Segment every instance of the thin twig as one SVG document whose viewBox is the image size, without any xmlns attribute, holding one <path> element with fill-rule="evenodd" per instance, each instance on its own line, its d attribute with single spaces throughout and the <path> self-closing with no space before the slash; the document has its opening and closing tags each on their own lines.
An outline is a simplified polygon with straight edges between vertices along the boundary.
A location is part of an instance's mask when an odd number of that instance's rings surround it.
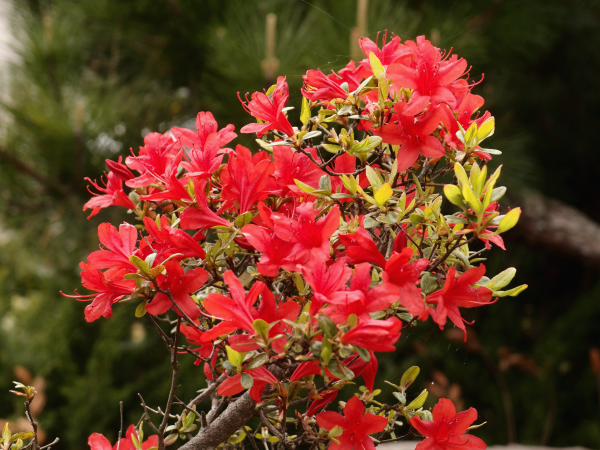
<svg viewBox="0 0 600 450">
<path fill-rule="evenodd" d="M 146 422 L 151 427 L 154 432 L 154 433 L 158 434 L 158 430 L 150 418 L 148 411 L 151 408 L 148 408 L 141 394 L 139 392 L 138 395 L 142 403 L 142 404 L 144 411 L 143 417 Z"/>
<path fill-rule="evenodd" d="M 52 442 L 44 446 L 40 447 L 40 450 L 50 449 L 51 447 L 52 446 L 58 443 L 60 440 L 57 436 Z"/>
<path fill-rule="evenodd" d="M 171 410 L 174 397 L 174 392 L 176 388 L 177 378 L 178 380 L 179 364 L 177 358 L 178 352 L 177 354 L 178 341 L 180 333 L 181 317 L 178 320 L 174 340 L 171 351 L 172 378 L 171 385 L 164 416 L 159 428 L 159 437 L 161 439 L 168 424 L 169 415 Z"/>
<path fill-rule="evenodd" d="M 122 437 L 123 425 L 123 403 L 124 402 L 120 401 L 120 429 L 119 429 L 117 445 L 117 450 L 119 450 Z"/>
</svg>

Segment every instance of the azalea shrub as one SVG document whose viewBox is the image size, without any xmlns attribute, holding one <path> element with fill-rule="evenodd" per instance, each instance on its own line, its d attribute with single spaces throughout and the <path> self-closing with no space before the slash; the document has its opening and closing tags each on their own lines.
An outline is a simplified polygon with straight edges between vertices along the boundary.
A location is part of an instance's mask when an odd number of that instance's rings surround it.
<svg viewBox="0 0 600 450">
<path fill-rule="evenodd" d="M 329 74 L 310 69 L 304 76 L 299 121 L 294 127 L 288 115 L 289 90 L 284 76 L 268 90 L 239 97 L 242 105 L 256 120 L 239 131 L 256 137 L 256 150 L 230 145 L 237 135 L 232 124 L 220 128 L 210 111 L 198 113 L 195 130 L 174 127 L 165 134 L 147 133 L 142 147 L 123 160 L 107 161 L 109 171 L 100 182 L 91 181 L 93 197 L 83 207 L 94 215 L 113 204 L 130 210 L 133 223 L 102 223 L 97 230 L 101 247 L 80 264 L 83 287 L 92 293 L 70 295 L 88 303 L 84 311 L 87 322 L 111 317 L 113 308 L 125 302 L 136 302 L 135 317 L 146 317 L 163 339 L 172 367 L 171 388 L 163 405 L 147 405 L 140 394 L 142 417 L 113 448 L 146 450 L 180 444 L 184 448 L 373 449 L 378 443 L 421 438 L 418 449 L 484 449 L 485 443 L 466 432 L 478 418 L 473 408 L 457 413 L 451 401 L 441 398 L 432 411 L 423 407 L 429 393 L 410 390 L 420 368 L 413 366 L 395 380 L 384 381 L 394 388 L 395 405 L 378 402 L 378 352 L 392 352 L 403 331 L 431 318 L 442 330 L 450 322 L 468 336 L 461 309 L 491 305 L 498 297 L 515 296 L 527 286 L 506 289 L 517 271 L 511 267 L 498 274 L 486 274 L 485 253 L 494 246 L 505 250 L 502 234 L 518 223 L 520 208 L 507 209 L 498 203 L 507 190 L 498 184 L 502 166 L 488 172 L 488 163 L 502 152 L 481 146 L 495 131 L 494 117 L 483 110 L 484 98 L 471 93 L 474 83 L 466 60 L 436 47 L 422 36 L 402 44 L 399 37 L 383 35 L 381 44 L 364 37 L 359 41 L 366 58 Z M 180 399 L 177 395 L 180 358 L 194 358 L 199 372 L 196 398 Z M 89 442 L 92 450 L 109 450 L 111 445 L 102 435 L 93 434 Z M 143 442 L 142 423 L 153 436 Z M 348 402 L 337 399 L 342 389 Z"/>
</svg>

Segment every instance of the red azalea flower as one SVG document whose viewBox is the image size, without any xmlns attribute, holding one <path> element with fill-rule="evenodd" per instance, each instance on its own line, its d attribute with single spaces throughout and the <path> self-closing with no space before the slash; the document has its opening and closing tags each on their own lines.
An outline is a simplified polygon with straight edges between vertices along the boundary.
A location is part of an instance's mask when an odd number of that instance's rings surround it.
<svg viewBox="0 0 600 450">
<path fill-rule="evenodd" d="M 326 298 L 329 305 L 321 311 L 328 315 L 333 319 L 335 323 L 345 323 L 349 315 L 354 314 L 360 319 L 370 319 L 369 313 L 383 310 L 392 305 L 398 298 L 398 293 L 397 289 L 389 284 L 384 284 L 371 288 L 371 266 L 368 262 L 356 266 L 351 282 L 349 290 L 339 290 L 331 294 Z"/>
<path fill-rule="evenodd" d="M 339 391 L 336 389 L 332 389 L 330 390 L 325 390 L 319 393 L 317 397 L 315 397 L 312 395 L 308 398 L 314 398 L 314 399 L 308 408 L 306 412 L 306 416 L 311 417 L 315 415 L 319 411 L 327 407 L 330 403 L 334 401 Z"/>
<path fill-rule="evenodd" d="M 224 320 L 204 335 L 204 340 L 207 341 L 215 339 L 221 335 L 230 333 L 239 329 L 248 331 L 253 334 L 255 333 L 254 329 L 252 325 L 254 320 L 251 309 L 265 286 L 263 282 L 255 282 L 247 295 L 242 284 L 232 271 L 228 269 L 223 276 L 224 281 L 229 288 L 231 297 L 226 297 L 221 294 L 215 293 L 209 294 L 204 302 L 204 306 L 207 312 L 216 318 Z"/>
<path fill-rule="evenodd" d="M 457 414 L 455 407 L 449 399 L 441 398 L 433 409 L 433 421 L 423 421 L 417 416 L 410 418 L 411 425 L 427 438 L 417 444 L 416 450 L 486 450 L 486 444 L 478 437 L 464 434 L 472 423 L 477 419 L 477 412 L 474 408 L 470 408 L 466 411 L 461 412 Z"/>
<path fill-rule="evenodd" d="M 369 56 L 372 52 L 376 56 L 384 67 L 387 67 L 399 59 L 411 54 L 411 49 L 400 43 L 401 40 L 399 36 L 392 35 L 392 40 L 388 43 L 386 43 L 387 37 L 387 32 L 383 34 L 382 47 L 380 50 L 378 46 L 379 33 L 377 36 L 377 42 L 374 42 L 368 38 L 363 38 L 359 39 L 359 44 L 366 57 L 360 64 L 361 74 L 364 78 L 373 75 L 370 63 Z"/>
<path fill-rule="evenodd" d="M 149 133 L 144 138 L 145 147 L 140 147 L 139 155 L 127 157 L 126 162 L 128 167 L 142 174 L 134 179 L 127 180 L 126 185 L 132 188 L 145 187 L 155 183 L 157 179 L 164 180 L 175 168 L 175 171 L 181 160 L 182 153 L 178 152 L 173 139 L 168 132 L 163 134 L 157 133 Z"/>
<path fill-rule="evenodd" d="M 275 170 L 275 166 L 266 152 L 259 152 L 254 155 L 245 147 L 238 145 L 235 152 L 229 152 L 229 161 L 226 167 L 221 171 L 220 176 L 223 187 L 222 196 L 228 205 L 234 205 L 240 214 L 247 212 L 259 201 L 266 199 L 270 192 L 267 187 Z"/>
<path fill-rule="evenodd" d="M 125 438 L 123 438 L 113 446 L 111 446 L 109 440 L 103 435 L 98 433 L 94 433 L 88 437 L 88 444 L 91 450 L 135 450 L 136 448 L 131 437 L 134 434 L 139 443 L 139 436 L 133 424 L 127 428 Z M 148 437 L 148 439 L 141 444 L 142 450 L 147 450 L 153 447 L 158 447 L 158 435 L 153 435 Z"/>
<path fill-rule="evenodd" d="M 486 270 L 485 265 L 481 265 L 468 270 L 456 279 L 456 271 L 455 267 L 451 267 L 448 271 L 443 289 L 430 294 L 426 299 L 427 303 L 437 305 L 436 309 L 428 308 L 427 311 L 430 312 L 434 320 L 442 330 L 448 317 L 459 328 L 463 330 L 465 342 L 467 338 L 464 320 L 460 314 L 459 307 L 470 308 L 485 305 L 489 305 L 492 299 L 493 292 L 488 288 L 481 286 L 472 286 L 482 278 Z"/>
<path fill-rule="evenodd" d="M 283 197 L 288 196 L 290 191 L 300 196 L 307 195 L 301 191 L 293 180 L 298 180 L 316 189 L 318 186 L 319 180 L 324 174 L 320 168 L 305 155 L 294 151 L 289 146 L 277 146 L 273 148 L 273 154 L 275 169 L 273 176 L 275 182 L 281 189 L 275 194 Z M 318 160 L 318 156 L 315 148 L 309 148 L 305 150 L 309 152 Z"/>
<path fill-rule="evenodd" d="M 391 116 L 387 124 L 372 130 L 374 135 L 382 137 L 383 142 L 394 145 L 401 144 L 398 154 L 397 160 L 398 164 L 398 172 L 404 171 L 413 165 L 418 158 L 420 154 L 428 158 L 437 158 L 445 156 L 445 150 L 443 145 L 436 137 L 431 135 L 436 129 L 440 123 L 440 113 L 438 108 L 432 108 L 426 113 L 415 118 L 414 115 L 407 116 L 402 113 L 407 106 L 406 102 L 397 102 L 394 107 L 394 112 Z"/>
<path fill-rule="evenodd" d="M 355 61 L 351 61 L 346 65 L 347 66 L 336 73 L 333 69 L 331 74 L 327 75 L 328 78 L 333 81 L 340 86 L 344 82 L 348 84 L 349 90 L 351 92 L 355 91 L 358 87 L 363 79 L 363 78 L 359 73 L 361 69 L 356 67 Z"/>
<path fill-rule="evenodd" d="M 140 199 L 146 201 L 158 201 L 187 200 L 191 201 L 192 199 L 187 189 L 187 179 L 185 186 L 181 180 L 177 178 L 178 167 L 175 164 L 170 170 L 170 172 L 163 178 L 165 179 L 157 177 L 153 183 L 159 182 L 164 185 L 164 189 L 150 188 L 150 193 L 147 195 L 140 196 Z"/>
<path fill-rule="evenodd" d="M 105 162 L 110 170 L 112 172 L 119 178 L 124 181 L 128 181 L 136 177 L 133 174 L 125 165 L 121 163 L 122 159 L 122 156 L 118 156 L 118 161 L 113 161 L 106 158 Z"/>
<path fill-rule="evenodd" d="M 315 315 L 324 304 L 328 302 L 329 298 L 336 292 L 343 289 L 346 283 L 351 278 L 351 269 L 342 261 L 337 261 L 331 265 L 327 265 L 327 261 L 321 256 L 311 258 L 309 262 L 302 267 L 302 273 L 306 282 L 313 291 L 313 297 L 309 313 L 311 315 Z"/>
<path fill-rule="evenodd" d="M 215 226 L 223 226 L 230 227 L 231 223 L 214 212 L 209 208 L 205 188 L 208 183 L 207 179 L 193 179 L 196 205 L 192 205 L 184 210 L 180 217 L 181 225 L 182 229 L 198 230 L 202 231 Z"/>
<path fill-rule="evenodd" d="M 148 217 L 144 218 L 143 222 L 147 232 L 153 239 L 152 247 L 158 252 L 157 260 L 163 260 L 177 253 L 182 254 L 176 258 L 179 261 L 184 258 L 195 257 L 205 259 L 206 253 L 203 248 L 189 235 L 185 231 L 171 227 L 169 219 L 163 215 L 160 219 L 160 228 L 155 221 Z"/>
<path fill-rule="evenodd" d="M 88 186 L 88 190 L 94 197 L 84 204 L 83 210 L 92 209 L 92 211 L 88 218 L 89 219 L 97 214 L 103 208 L 114 205 L 122 206 L 129 209 L 135 209 L 135 205 L 125 193 L 123 189 L 123 182 L 115 173 L 109 172 L 106 176 L 106 182 L 104 182 L 104 187 L 102 187 L 96 182 L 87 177 L 85 179 L 96 189 L 104 194 L 93 193 Z"/>
<path fill-rule="evenodd" d="M 368 435 L 383 431 L 387 425 L 388 421 L 387 417 L 377 415 L 370 413 L 365 413 L 365 408 L 363 403 L 358 397 L 354 396 L 346 403 L 344 410 L 344 415 L 331 411 L 322 412 L 316 415 L 316 421 L 319 426 L 330 431 L 334 426 L 338 426 L 344 430 L 342 435 L 336 438 L 340 443 L 332 442 L 329 446 L 329 450 L 375 450 L 375 445 Z"/>
<path fill-rule="evenodd" d="M 393 252 L 387 262 L 375 244 L 366 230 L 361 227 L 353 234 L 339 234 L 340 241 L 347 248 L 343 254 L 349 264 L 356 264 L 366 262 L 372 262 L 384 269 L 383 276 L 384 283 L 395 287 L 401 303 L 415 316 L 420 316 L 426 312 L 420 289 L 416 288 L 416 283 L 419 279 L 421 273 L 429 263 L 428 259 L 422 258 L 412 263 L 408 263 L 413 255 L 413 250 L 405 247 L 406 243 L 406 235 L 402 232 L 398 234 L 394 242 Z"/>
<path fill-rule="evenodd" d="M 288 136 L 293 136 L 295 132 L 289 121 L 283 111 L 289 97 L 289 89 L 284 77 L 278 77 L 276 86 L 272 93 L 270 99 L 265 93 L 257 92 L 253 93 L 251 97 L 251 101 L 241 102 L 248 113 L 264 122 L 246 125 L 239 131 L 242 133 L 256 133 L 259 138 L 267 131 L 273 129 L 281 131 Z"/>
<path fill-rule="evenodd" d="M 328 101 L 339 98 L 340 99 L 345 99 L 348 97 L 349 93 L 343 89 L 340 85 L 319 70 L 309 70 L 303 77 L 304 83 L 302 89 L 302 95 L 312 102 L 321 101 Z"/>
<path fill-rule="evenodd" d="M 74 298 L 80 301 L 87 301 L 92 300 L 92 303 L 86 306 L 84 312 L 86 321 L 91 322 L 103 317 L 107 318 L 112 317 L 112 305 L 125 296 L 129 295 L 134 292 L 137 288 L 134 280 L 125 280 L 123 276 L 132 271 L 127 269 L 113 268 L 103 272 L 81 262 L 79 266 L 83 269 L 82 274 L 82 285 L 89 290 L 96 291 L 98 294 L 81 295 L 77 294 L 72 296 L 61 293 L 63 296 Z"/>
<path fill-rule="evenodd" d="M 450 109 L 449 107 L 441 108 L 443 127 L 448 131 L 444 135 L 445 142 L 449 145 L 462 151 L 465 145 L 458 139 L 456 135 L 460 130 L 459 123 L 463 130 L 467 130 L 474 121 L 479 126 L 492 116 L 487 110 L 483 115 L 472 120 L 472 115 L 484 105 L 484 99 L 480 96 L 471 94 L 467 94 L 462 100 L 458 107 L 454 109 Z"/>
<path fill-rule="evenodd" d="M 341 342 L 346 345 L 353 345 L 377 352 L 395 351 L 394 343 L 400 338 L 401 321 L 394 316 L 386 320 L 361 320 L 356 327 L 353 328 L 342 336 Z"/>
<path fill-rule="evenodd" d="M 257 403 L 261 402 L 261 396 L 267 384 L 273 385 L 278 383 L 279 381 L 268 369 L 263 366 L 256 369 L 252 369 L 244 370 L 244 373 L 249 374 L 253 380 L 253 384 L 250 390 L 250 397 Z M 242 374 L 237 374 L 225 380 L 219 387 L 217 391 L 218 394 L 224 396 L 233 396 L 245 390 L 240 381 Z"/>
<path fill-rule="evenodd" d="M 129 258 L 136 253 L 138 232 L 135 226 L 125 223 L 121 224 L 118 231 L 111 223 L 101 223 L 98 228 L 98 234 L 100 242 L 107 250 L 99 250 L 91 253 L 88 258 L 88 266 L 86 267 L 97 269 L 115 268 L 124 269 L 130 272 L 137 272 L 136 266 L 131 263 Z"/>
<path fill-rule="evenodd" d="M 283 240 L 276 236 L 274 230 L 252 224 L 243 227 L 241 230 L 245 237 L 254 249 L 260 252 L 261 256 L 257 266 L 258 271 L 264 276 L 275 277 L 279 272 L 280 268 L 289 271 L 293 271 L 297 270 L 297 264 L 286 260 L 295 244 Z"/>
<path fill-rule="evenodd" d="M 180 144 L 191 149 L 189 153 L 185 155 L 186 161 L 180 165 L 188 172 L 186 176 L 195 176 L 201 178 L 208 177 L 217 170 L 223 158 L 223 154 L 229 149 L 221 149 L 238 135 L 233 132 L 234 128 L 231 124 L 221 130 L 217 131 L 218 126 L 211 112 L 201 112 L 197 114 L 196 125 L 196 132 L 183 128 L 173 127 L 171 131 Z"/>
<path fill-rule="evenodd" d="M 160 273 L 157 278 L 158 286 L 165 291 L 169 290 L 179 309 L 175 307 L 168 295 L 158 292 L 153 299 L 145 308 L 150 314 L 155 315 L 162 314 L 173 308 L 178 315 L 182 316 L 180 309 L 189 317 L 193 320 L 197 319 L 200 314 L 198 306 L 189 294 L 197 292 L 209 279 L 209 273 L 200 267 L 184 272 L 178 261 L 174 260 L 170 260 L 164 264 L 167 272 L 166 275 Z"/>
<path fill-rule="evenodd" d="M 283 320 L 296 321 L 300 312 L 300 305 L 293 301 L 284 302 L 277 304 L 273 293 L 267 289 L 263 289 L 261 295 L 261 301 L 258 309 L 254 308 L 250 308 L 250 314 L 254 320 L 260 319 L 266 322 L 270 325 L 268 333 L 268 337 L 272 339 L 279 335 L 283 335 L 288 331 L 289 327 Z M 249 334 L 245 334 L 230 336 L 229 341 L 230 346 L 235 350 L 239 352 L 246 352 L 259 349 L 261 347 L 256 343 L 254 330 Z M 271 347 L 277 352 L 282 353 L 287 340 L 284 336 L 271 341 Z"/>
<path fill-rule="evenodd" d="M 221 147 L 227 144 L 238 136 L 234 131 L 234 127 L 231 123 L 217 132 L 218 125 L 211 112 L 199 112 L 196 121 L 196 131 L 190 130 L 186 128 L 173 127 L 171 131 L 180 144 L 190 148 L 202 150 L 206 144 L 207 140 L 215 134 L 218 139 L 218 146 Z"/>
<path fill-rule="evenodd" d="M 391 64 L 388 68 L 387 75 L 394 83 L 398 87 L 413 89 L 410 101 L 403 113 L 407 115 L 414 115 L 424 110 L 430 102 L 434 107 L 445 102 L 453 109 L 456 105 L 456 98 L 453 91 L 455 81 L 464 75 L 468 63 L 464 58 L 458 59 L 454 56 L 446 61 L 440 50 L 432 45 L 430 41 L 424 39 L 424 36 L 418 36 L 416 45 L 413 41 L 407 41 L 407 48 L 413 52 L 413 62 L 406 64 L 401 63 Z"/>
<path fill-rule="evenodd" d="M 300 264 L 306 264 L 311 258 L 311 254 L 315 255 L 315 259 L 319 260 L 323 258 L 329 259 L 330 247 L 329 239 L 338 228 L 341 215 L 340 211 L 337 205 L 332 208 L 326 216 L 316 221 L 318 211 L 314 210 L 314 205 L 310 202 L 306 202 L 297 207 L 296 211 L 297 215 L 291 218 L 279 213 L 272 213 L 271 218 L 275 224 L 274 230 L 276 235 L 283 240 L 295 243 L 291 253 L 286 260 Z"/>
</svg>

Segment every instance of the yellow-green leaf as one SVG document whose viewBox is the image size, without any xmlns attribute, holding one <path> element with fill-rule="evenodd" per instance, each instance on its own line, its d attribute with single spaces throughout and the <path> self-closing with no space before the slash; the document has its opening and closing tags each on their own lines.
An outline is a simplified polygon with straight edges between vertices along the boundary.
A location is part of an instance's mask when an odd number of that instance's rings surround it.
<svg viewBox="0 0 600 450">
<path fill-rule="evenodd" d="M 454 167 L 454 171 L 457 178 L 463 185 L 469 185 L 469 180 L 467 176 L 466 172 L 461 164 L 457 163 L 455 163 Z"/>
<path fill-rule="evenodd" d="M 385 71 L 383 66 L 382 64 L 375 54 L 371 52 L 369 55 L 369 59 L 370 63 L 374 76 L 378 78 L 382 75 L 385 75 Z"/>
<path fill-rule="evenodd" d="M 303 125 L 307 125 L 309 122 L 311 115 L 309 100 L 305 97 L 303 97 L 302 102 L 301 112 L 300 119 L 303 124 Z"/>
<path fill-rule="evenodd" d="M 415 381 L 420 372 L 420 368 L 417 366 L 413 366 L 406 370 L 401 378 L 400 385 L 401 390 L 404 391 Z"/>
<path fill-rule="evenodd" d="M 517 223 L 519 219 L 521 212 L 521 208 L 515 208 L 508 212 L 501 220 L 497 230 L 498 233 L 502 233 L 507 231 L 514 227 Z"/>
<path fill-rule="evenodd" d="M 239 369 L 241 369 L 241 365 L 243 361 L 246 354 L 247 353 L 241 353 L 234 350 L 229 346 L 226 346 L 227 358 L 230 363 L 234 366 Z"/>
<path fill-rule="evenodd" d="M 378 189 L 374 196 L 377 205 L 382 206 L 390 199 L 393 194 L 393 191 L 391 187 L 388 183 L 386 183 L 379 189 Z"/>
<path fill-rule="evenodd" d="M 460 190 L 458 186 L 449 184 L 444 186 L 443 190 L 446 197 L 451 203 L 455 205 L 460 207 L 464 207 L 463 201 L 463 197 Z"/>
<path fill-rule="evenodd" d="M 494 133 L 495 125 L 495 121 L 494 117 L 490 117 L 478 128 L 477 133 L 477 138 L 478 142 L 480 142 L 488 137 L 492 136 Z"/>
<path fill-rule="evenodd" d="M 463 183 L 462 190 L 462 194 L 464 198 L 469 205 L 473 210 L 477 216 L 481 218 L 483 214 L 483 206 L 479 199 L 475 195 L 471 187 Z"/>
<path fill-rule="evenodd" d="M 297 185 L 300 190 L 304 192 L 309 194 L 315 191 L 316 189 L 296 179 L 294 179 L 295 184 Z"/>
<path fill-rule="evenodd" d="M 419 395 L 419 396 L 409 403 L 407 406 L 408 409 L 417 409 L 422 407 L 426 400 L 428 396 L 428 392 L 425 388 Z"/>
</svg>

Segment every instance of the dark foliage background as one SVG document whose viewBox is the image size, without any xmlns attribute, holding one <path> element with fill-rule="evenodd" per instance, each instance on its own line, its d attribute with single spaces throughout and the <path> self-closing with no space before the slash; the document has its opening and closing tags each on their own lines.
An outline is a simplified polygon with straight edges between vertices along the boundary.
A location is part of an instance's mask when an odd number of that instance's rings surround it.
<svg viewBox="0 0 600 450">
<path fill-rule="evenodd" d="M 13 2 L 10 19 L 17 58 L 4 69 L 0 131 L 0 418 L 15 419 L 22 413 L 19 400 L 7 393 L 19 365 L 45 380 L 47 403 L 39 418 L 46 434 L 61 437 L 61 449 L 85 448 L 88 434 L 101 431 L 114 441 L 119 428 L 119 400 L 124 402 L 127 422 L 137 422 L 141 413 L 137 393 L 142 392 L 148 404 L 161 405 L 168 390 L 170 367 L 162 344 L 147 322 L 133 317 L 133 304 L 115 308 L 115 318 L 88 324 L 83 319 L 83 304 L 59 296 L 59 290 L 70 292 L 79 284 L 77 263 L 97 246 L 96 225 L 128 219 L 123 210 L 104 211 L 88 222 L 80 208 L 88 198 L 83 177 L 100 178 L 105 159 L 127 154 L 148 131 L 165 131 L 172 125 L 192 126 L 197 111 L 212 110 L 220 124 L 234 123 L 237 129 L 248 120 L 235 94 L 267 87 L 261 64 L 265 56 L 265 15 L 276 14 L 278 73 L 289 77 L 292 105 L 299 107 L 301 76 L 308 68 L 341 69 L 350 58 L 350 33 L 356 25 L 356 2 L 281 0 L 266 1 L 118 0 L 30 0 Z M 597 268 L 551 248 L 532 247 L 517 230 L 508 234 L 508 252 L 495 249 L 490 256 L 490 274 L 510 265 L 518 268 L 517 281 L 531 287 L 517 298 L 504 298 L 492 307 L 470 312 L 475 322 L 466 346 L 452 328 L 442 332 L 429 322 L 404 332 L 397 353 L 381 357 L 381 376 L 395 383 L 406 368 L 418 363 L 422 373 L 413 394 L 426 386 L 432 391 L 427 407 L 442 395 L 479 410 L 481 420 L 489 423 L 477 432 L 489 444 L 503 444 L 512 439 L 529 444 L 600 447 L 599 375 L 588 356 L 600 343 L 600 287 Z M 592 132 L 597 131 L 600 57 L 600 2 L 596 0 L 409 0 L 397 2 L 370 0 L 366 34 L 374 40 L 377 30 L 389 29 L 407 40 L 424 33 L 441 48 L 451 48 L 470 62 L 474 80 L 485 72 L 485 81 L 474 90 L 483 96 L 498 123 L 492 146 L 502 150 L 503 179 L 513 194 L 531 191 L 566 202 L 600 222 L 600 206 L 597 183 L 600 171 Z M 200 371 L 187 359 L 183 372 L 182 398 L 205 386 Z M 236 142 L 254 147 L 252 137 L 240 136 Z M 382 399 L 391 395 L 381 382 Z"/>
</svg>

